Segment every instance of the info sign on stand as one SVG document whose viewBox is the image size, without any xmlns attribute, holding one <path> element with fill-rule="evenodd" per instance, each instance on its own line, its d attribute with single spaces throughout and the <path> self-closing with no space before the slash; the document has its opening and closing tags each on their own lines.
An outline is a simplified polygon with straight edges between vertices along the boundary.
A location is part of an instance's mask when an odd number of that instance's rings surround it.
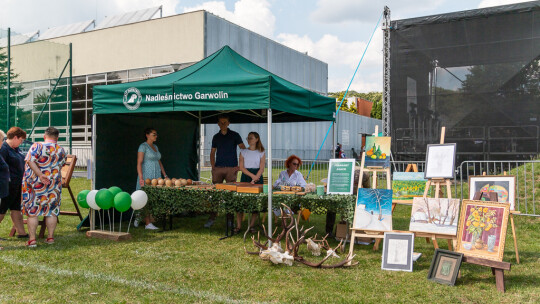
<svg viewBox="0 0 540 304">
<path fill-rule="evenodd" d="M 328 174 L 328 187 L 327 194 L 336 194 L 349 195 L 353 194 L 354 171 L 355 167 L 355 159 L 330 159 L 329 169 Z"/>
</svg>

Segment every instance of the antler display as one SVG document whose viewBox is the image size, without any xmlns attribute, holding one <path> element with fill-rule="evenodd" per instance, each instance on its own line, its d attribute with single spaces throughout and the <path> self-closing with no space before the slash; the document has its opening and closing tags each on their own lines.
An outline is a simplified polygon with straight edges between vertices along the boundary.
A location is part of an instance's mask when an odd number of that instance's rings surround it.
<svg viewBox="0 0 540 304">
<path fill-rule="evenodd" d="M 274 238 L 273 235 L 277 232 L 277 227 L 271 235 L 268 235 L 263 225 L 264 234 L 267 239 L 266 243 L 261 243 L 259 233 L 256 241 L 254 236 L 251 237 L 253 245 L 260 251 L 255 252 L 245 249 L 246 253 L 259 255 L 261 259 L 270 261 L 275 264 L 279 264 L 283 263 L 292 266 L 292 262 L 296 261 L 305 265 L 316 268 L 333 268 L 350 266 L 350 263 L 355 256 L 348 254 L 344 259 L 337 263 L 330 265 L 323 264 L 330 258 L 340 258 L 336 253 L 337 249 L 342 247 L 343 240 L 335 248 L 331 248 L 326 239 L 328 235 L 320 240 L 316 239 L 317 235 L 311 238 L 306 239 L 306 235 L 313 227 L 306 229 L 303 226 L 298 228 L 298 220 L 293 217 L 293 212 L 287 205 L 282 204 L 286 211 L 281 208 L 282 231 Z M 315 263 L 307 260 L 298 254 L 299 248 L 303 243 L 307 243 L 307 249 L 314 255 L 319 257 L 321 248 L 326 250 L 326 256 L 319 262 Z M 285 250 L 281 246 L 281 242 L 285 236 Z M 293 230 L 296 230 L 296 240 L 293 236 Z"/>
</svg>

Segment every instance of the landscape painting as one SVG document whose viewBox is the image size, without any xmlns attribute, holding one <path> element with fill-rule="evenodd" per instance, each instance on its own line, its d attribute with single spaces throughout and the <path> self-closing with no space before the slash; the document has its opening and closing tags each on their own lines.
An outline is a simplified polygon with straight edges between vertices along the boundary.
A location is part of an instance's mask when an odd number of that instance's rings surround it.
<svg viewBox="0 0 540 304">
<path fill-rule="evenodd" d="M 366 137 L 365 152 L 365 160 L 364 167 L 381 167 L 385 168 L 389 167 L 390 163 L 390 157 L 391 137 L 382 137 L 368 136 Z"/>
<path fill-rule="evenodd" d="M 427 181 L 424 177 L 424 172 L 394 172 L 393 175 L 392 185 L 393 195 L 393 200 L 413 200 L 414 197 L 422 197 L 424 193 L 425 187 Z"/>
<path fill-rule="evenodd" d="M 497 193 L 497 198 L 499 203 L 510 203 L 510 210 L 515 210 L 515 176 L 469 176 L 469 199 L 473 199 L 475 193 L 479 192 L 479 191 L 484 193 L 495 192 Z"/>
<path fill-rule="evenodd" d="M 459 220 L 458 216 L 460 208 L 460 199 L 438 198 L 433 198 L 415 197 L 413 201 L 409 230 L 416 232 L 423 232 L 435 234 L 456 235 Z"/>
<path fill-rule="evenodd" d="M 383 231 L 392 231 L 392 190 L 382 189 L 373 189 L 359 188 L 358 193 L 353 224 L 353 228 L 362 230 Z"/>
</svg>

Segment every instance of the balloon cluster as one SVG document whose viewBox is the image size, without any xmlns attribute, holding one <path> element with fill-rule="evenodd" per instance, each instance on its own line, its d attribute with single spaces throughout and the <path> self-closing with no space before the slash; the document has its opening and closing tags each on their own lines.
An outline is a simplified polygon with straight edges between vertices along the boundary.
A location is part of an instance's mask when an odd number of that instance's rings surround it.
<svg viewBox="0 0 540 304">
<path fill-rule="evenodd" d="M 122 191 L 119 187 L 113 186 L 108 189 L 94 190 L 83 190 L 78 193 L 77 198 L 78 204 L 83 208 L 91 208 L 95 210 L 101 210 L 99 209 L 107 210 L 113 207 L 120 212 L 126 212 L 130 207 L 134 210 L 142 209 L 146 205 L 148 198 L 145 192 L 141 190 L 137 190 L 130 195 L 126 192 Z"/>
</svg>

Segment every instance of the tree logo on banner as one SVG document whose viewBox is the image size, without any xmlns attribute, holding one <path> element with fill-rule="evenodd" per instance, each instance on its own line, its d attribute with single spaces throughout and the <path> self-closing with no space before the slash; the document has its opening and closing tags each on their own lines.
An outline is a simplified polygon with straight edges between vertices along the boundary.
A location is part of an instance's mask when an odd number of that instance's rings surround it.
<svg viewBox="0 0 540 304">
<path fill-rule="evenodd" d="M 142 96 L 140 92 L 137 88 L 133 87 L 129 88 L 125 91 L 123 99 L 123 103 L 128 110 L 132 110 L 133 111 L 138 109 L 142 100 Z"/>
</svg>

